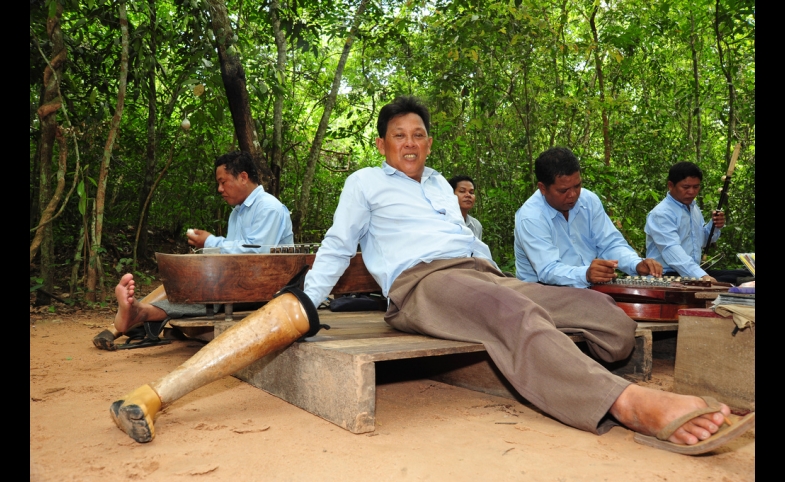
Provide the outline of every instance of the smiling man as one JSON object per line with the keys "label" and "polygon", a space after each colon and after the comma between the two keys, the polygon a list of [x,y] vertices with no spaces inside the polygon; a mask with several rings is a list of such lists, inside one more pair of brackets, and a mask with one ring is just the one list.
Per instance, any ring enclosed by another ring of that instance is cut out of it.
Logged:
{"label": "smiling man", "polygon": [[579,161],[569,149],[562,147],[554,147],[543,152],[535,161],[535,174],[538,181],[538,189],[524,204],[515,215],[515,250],[517,277],[524,281],[582,288],[598,283],[608,282],[616,278],[616,268],[630,275],[662,275],[662,265],[653,259],[643,259],[632,249],[607,216],[597,195],[587,189],[583,189]]}
{"label": "smiling man", "polygon": [[695,200],[700,191],[703,174],[700,168],[693,163],[684,161],[673,165],[669,171],[667,182],[668,192],[665,198],[648,214],[645,228],[648,255],[662,264],[665,274],[700,278],[706,280],[736,283],[738,277],[751,276],[747,270],[705,270],[700,267],[701,252],[708,239],[712,224],[716,227],[711,242],[716,242],[720,235],[720,231],[725,225],[725,217],[723,211],[713,211],[711,220],[705,223],[702,213]]}

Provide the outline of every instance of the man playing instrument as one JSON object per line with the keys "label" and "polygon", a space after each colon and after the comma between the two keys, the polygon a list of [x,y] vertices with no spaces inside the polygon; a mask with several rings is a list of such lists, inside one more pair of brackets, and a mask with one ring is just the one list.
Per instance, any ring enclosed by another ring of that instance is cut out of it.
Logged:
{"label": "man playing instrument", "polygon": [[662,266],[654,259],[643,259],[632,249],[604,211],[602,204],[597,195],[583,188],[579,162],[569,148],[555,147],[542,152],[535,161],[535,172],[538,189],[523,205],[515,215],[515,252],[517,277],[523,281],[580,288],[586,288],[592,284],[608,282],[616,278],[616,268],[630,275],[662,276]]}
{"label": "man playing instrument", "polygon": [[[259,181],[258,173],[248,152],[237,151],[218,157],[215,162],[215,174],[218,192],[227,203],[234,207],[229,219],[227,237],[216,236],[205,230],[194,229],[187,232],[188,244],[198,248],[209,247],[220,248],[221,253],[231,254],[260,252],[272,246],[293,243],[293,235],[289,209],[273,196],[265,192]],[[192,304],[169,303],[162,285],[140,301],[134,299],[135,283],[132,273],[126,273],[114,290],[119,305],[113,327],[95,336],[92,341],[98,349],[115,350],[114,340],[146,322],[162,321],[168,318],[206,315],[206,305]]]}
{"label": "man playing instrument", "polygon": [[563,331],[584,334],[592,355],[605,361],[622,360],[631,353],[636,325],[606,295],[590,290],[551,287],[506,277],[496,268],[487,246],[476,238],[463,222],[459,205],[447,181],[437,172],[425,166],[433,140],[429,135],[430,117],[427,108],[413,97],[399,97],[379,111],[376,146],[386,160],[378,167],[360,169],[347,178],[332,225],[328,231],[305,282],[305,292],[287,286],[282,295],[228,329],[173,372],[120,398],[111,405],[110,413],[117,426],[138,442],[149,442],[155,435],[153,420],[160,410],[194,389],[231,374],[271,352],[319,330],[316,307],[340,277],[361,244],[365,264],[391,303],[384,320],[399,330],[455,340],[483,343],[495,363],[520,394],[543,410],[569,425],[599,434],[619,423],[649,438],[656,433],[668,449],[679,450],[687,446],[727,439],[724,435],[713,436],[730,412],[727,406],[697,398],[640,387],[610,373],[595,360],[585,355]]}
{"label": "man playing instrument", "polygon": [[700,191],[703,174],[701,169],[694,163],[685,161],[673,165],[669,171],[667,181],[668,192],[663,200],[648,213],[645,227],[647,255],[661,263],[665,275],[701,278],[702,280],[736,283],[738,277],[751,276],[747,270],[704,270],[700,265],[701,253],[707,242],[712,225],[715,229],[710,242],[715,243],[720,235],[720,231],[725,225],[725,216],[723,211],[713,211],[711,220],[704,223],[704,219],[696,200]]}

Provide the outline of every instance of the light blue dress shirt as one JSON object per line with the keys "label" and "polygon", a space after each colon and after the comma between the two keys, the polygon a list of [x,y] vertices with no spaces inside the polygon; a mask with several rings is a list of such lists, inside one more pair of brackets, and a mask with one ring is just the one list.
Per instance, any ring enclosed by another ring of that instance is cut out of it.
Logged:
{"label": "light blue dress shirt", "polygon": [[[220,247],[223,254],[231,254],[269,252],[269,247],[280,245],[293,244],[292,224],[289,211],[277,198],[265,192],[263,186],[258,186],[242,203],[234,207],[230,215],[228,224],[227,237],[210,235],[205,241],[204,247]],[[242,244],[262,246],[259,248],[244,248]]]}
{"label": "light blue dress shirt", "polygon": [[586,278],[588,267],[594,259],[617,260],[619,269],[630,275],[637,275],[636,267],[642,260],[626,241],[607,215],[597,195],[587,189],[582,189],[579,199],[569,213],[569,221],[558,211],[549,205],[539,189],[530,197],[517,212],[515,218],[515,249],[517,277],[524,281],[584,288],[591,285]]}
{"label": "light blue dress shirt", "polygon": [[[701,252],[706,243],[712,223],[711,219],[705,223],[703,216],[695,200],[688,206],[678,201],[669,194],[648,214],[645,227],[646,237],[647,256],[659,262],[663,267],[663,271],[675,271],[681,276],[695,277],[699,278],[708,274],[700,266]],[[712,242],[716,241],[720,234],[720,230],[715,228],[712,238]]]}
{"label": "light blue dress shirt", "polygon": [[464,222],[457,199],[448,183],[440,173],[426,166],[419,183],[384,162],[381,167],[364,168],[347,177],[334,217],[332,226],[327,232],[315,259],[314,265],[305,278],[305,292],[316,306],[327,296],[357,251],[358,242],[362,250],[364,264],[387,296],[394,281],[403,271],[421,262],[473,256],[488,259],[493,263],[488,246],[478,240]]}

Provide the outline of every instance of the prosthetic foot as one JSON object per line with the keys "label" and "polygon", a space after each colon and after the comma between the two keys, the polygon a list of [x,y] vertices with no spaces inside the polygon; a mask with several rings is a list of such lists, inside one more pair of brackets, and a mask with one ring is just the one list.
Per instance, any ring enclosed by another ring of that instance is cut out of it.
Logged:
{"label": "prosthetic foot", "polygon": [[110,412],[116,424],[136,441],[142,443],[151,441],[155,435],[153,420],[161,409],[194,390],[223,377],[234,373],[275,350],[284,348],[303,337],[315,335],[321,328],[316,310],[309,298],[300,289],[287,287],[273,300],[220,335],[175,370],[157,381],[139,388],[111,405]]}
{"label": "prosthetic foot", "polygon": [[137,442],[142,443],[150,442],[155,436],[153,421],[162,406],[162,402],[158,394],[148,385],[143,385],[121,399],[114,402],[110,407],[110,413],[116,425]]}

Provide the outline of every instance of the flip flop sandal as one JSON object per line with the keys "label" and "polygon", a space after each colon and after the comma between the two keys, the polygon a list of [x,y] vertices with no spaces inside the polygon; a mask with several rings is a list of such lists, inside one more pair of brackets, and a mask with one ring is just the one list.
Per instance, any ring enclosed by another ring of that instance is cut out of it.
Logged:
{"label": "flip flop sandal", "polygon": [[108,329],[103,331],[94,337],[92,341],[95,347],[102,350],[113,351],[117,349],[114,343],[115,338],[113,333]]}
{"label": "flip flop sandal", "polygon": [[755,412],[749,413],[731,425],[724,423],[717,432],[707,439],[692,445],[677,444],[667,440],[675,431],[685,423],[699,416],[720,411],[721,404],[711,396],[700,397],[707,403],[707,407],[697,409],[674,420],[661,430],[654,436],[648,436],[638,433],[634,437],[635,442],[663,450],[686,455],[695,455],[702,454],[723,446],[755,426]]}
{"label": "flip flop sandal", "polygon": [[143,325],[143,331],[138,330],[142,327],[137,327],[126,333],[128,338],[125,344],[116,345],[116,349],[133,349],[153,346],[166,345],[170,344],[171,340],[159,337],[164,327],[170,319],[167,318],[159,322],[144,322]]}

